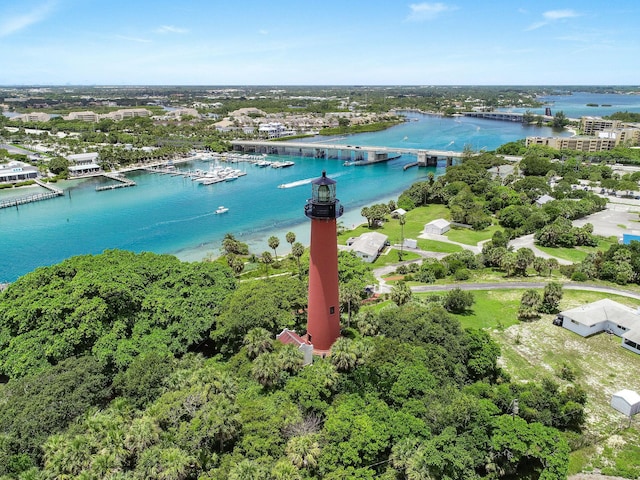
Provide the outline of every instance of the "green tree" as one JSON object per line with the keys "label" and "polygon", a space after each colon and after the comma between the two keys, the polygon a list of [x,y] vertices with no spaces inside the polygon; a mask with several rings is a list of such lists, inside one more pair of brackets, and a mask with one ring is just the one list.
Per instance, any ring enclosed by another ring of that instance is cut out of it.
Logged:
{"label": "green tree", "polygon": [[296,240],[296,236],[294,232],[289,231],[288,233],[287,231],[285,238],[287,243],[289,243],[292,247]]}
{"label": "green tree", "polygon": [[557,313],[559,305],[563,295],[562,284],[555,282],[550,282],[545,286],[540,306],[540,312],[545,313]]}
{"label": "green tree", "polygon": [[276,249],[277,249],[280,243],[278,237],[274,236],[270,236],[268,240],[268,244],[271,249],[273,249],[275,258],[277,261],[277,253]]}
{"label": "green tree", "polygon": [[304,253],[304,246],[299,242],[295,242],[292,246],[292,254],[296,259],[299,273],[301,269],[300,260],[300,259]]}
{"label": "green tree", "polygon": [[472,292],[463,290],[457,287],[448,291],[443,300],[443,306],[448,312],[458,313],[464,312],[468,308],[472,306],[474,302],[474,298]]}
{"label": "green tree", "polygon": [[274,263],[274,260],[270,253],[271,252],[264,251],[266,252],[263,252],[260,258],[260,262],[265,266],[267,277],[269,276],[269,266]]}
{"label": "green tree", "polygon": [[522,294],[520,305],[518,311],[518,318],[521,320],[531,320],[539,317],[538,313],[541,303],[541,299],[540,295],[536,290],[532,289],[528,289]]}
{"label": "green tree", "polygon": [[408,285],[403,281],[399,281],[392,287],[390,295],[392,300],[396,305],[400,306],[410,301],[412,297],[412,293]]}
{"label": "green tree", "polygon": [[253,359],[262,354],[273,350],[273,338],[271,333],[263,327],[257,327],[248,331],[243,340],[243,343],[247,351],[249,358]]}
{"label": "green tree", "polygon": [[293,437],[288,441],[285,449],[287,456],[293,465],[300,469],[305,468],[311,469],[316,468],[321,451],[317,434],[308,434],[306,435]]}

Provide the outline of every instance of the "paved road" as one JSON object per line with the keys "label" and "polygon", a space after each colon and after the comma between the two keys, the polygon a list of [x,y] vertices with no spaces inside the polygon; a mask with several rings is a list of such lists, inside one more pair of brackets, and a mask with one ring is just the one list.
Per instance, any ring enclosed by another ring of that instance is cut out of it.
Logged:
{"label": "paved road", "polygon": [[[506,282],[486,283],[458,283],[443,285],[422,285],[411,287],[412,292],[448,291],[454,288],[459,288],[463,290],[487,290],[510,289],[543,288],[550,282],[534,282],[512,281],[504,281]],[[574,290],[591,291],[614,294],[640,300],[640,293],[638,293],[614,287],[595,285],[577,282],[560,282],[564,290]]]}

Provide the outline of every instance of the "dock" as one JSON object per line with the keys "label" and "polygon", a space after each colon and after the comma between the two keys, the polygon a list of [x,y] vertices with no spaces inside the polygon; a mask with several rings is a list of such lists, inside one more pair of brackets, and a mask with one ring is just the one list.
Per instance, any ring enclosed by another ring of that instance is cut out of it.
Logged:
{"label": "dock", "polygon": [[64,196],[64,191],[54,186],[36,179],[35,183],[48,191],[46,192],[33,194],[6,200],[0,202],[0,208],[18,207],[20,205],[62,196]]}
{"label": "dock", "polygon": [[119,188],[129,187],[136,186],[135,182],[123,176],[112,174],[107,173],[103,173],[104,178],[105,177],[116,181],[120,183],[109,185],[96,187],[96,191],[100,191],[111,190]]}

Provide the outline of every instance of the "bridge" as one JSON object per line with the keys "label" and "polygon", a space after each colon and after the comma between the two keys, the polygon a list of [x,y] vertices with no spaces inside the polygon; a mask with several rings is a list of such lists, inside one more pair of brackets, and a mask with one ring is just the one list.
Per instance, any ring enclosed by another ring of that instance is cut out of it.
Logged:
{"label": "bridge", "polygon": [[349,165],[367,165],[387,161],[403,155],[412,155],[416,157],[417,166],[437,166],[438,161],[446,161],[447,166],[452,165],[455,158],[461,158],[464,153],[451,151],[375,146],[364,146],[291,141],[283,142],[247,140],[237,140],[231,142],[234,151],[249,154],[287,155],[292,156],[334,159],[340,160]]}

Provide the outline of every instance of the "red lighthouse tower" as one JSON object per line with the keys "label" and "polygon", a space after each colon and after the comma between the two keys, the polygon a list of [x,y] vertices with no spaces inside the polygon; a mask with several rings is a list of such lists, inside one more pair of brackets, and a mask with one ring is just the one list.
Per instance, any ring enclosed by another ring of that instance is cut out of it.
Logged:
{"label": "red lighthouse tower", "polygon": [[324,170],[321,177],[312,181],[312,195],[305,206],[305,215],[311,219],[311,234],[308,302],[308,321],[307,328],[308,340],[314,347],[315,351],[328,351],[340,334],[340,321],[338,279],[337,219],[343,214],[343,208],[336,196],[336,182],[326,176]]}

